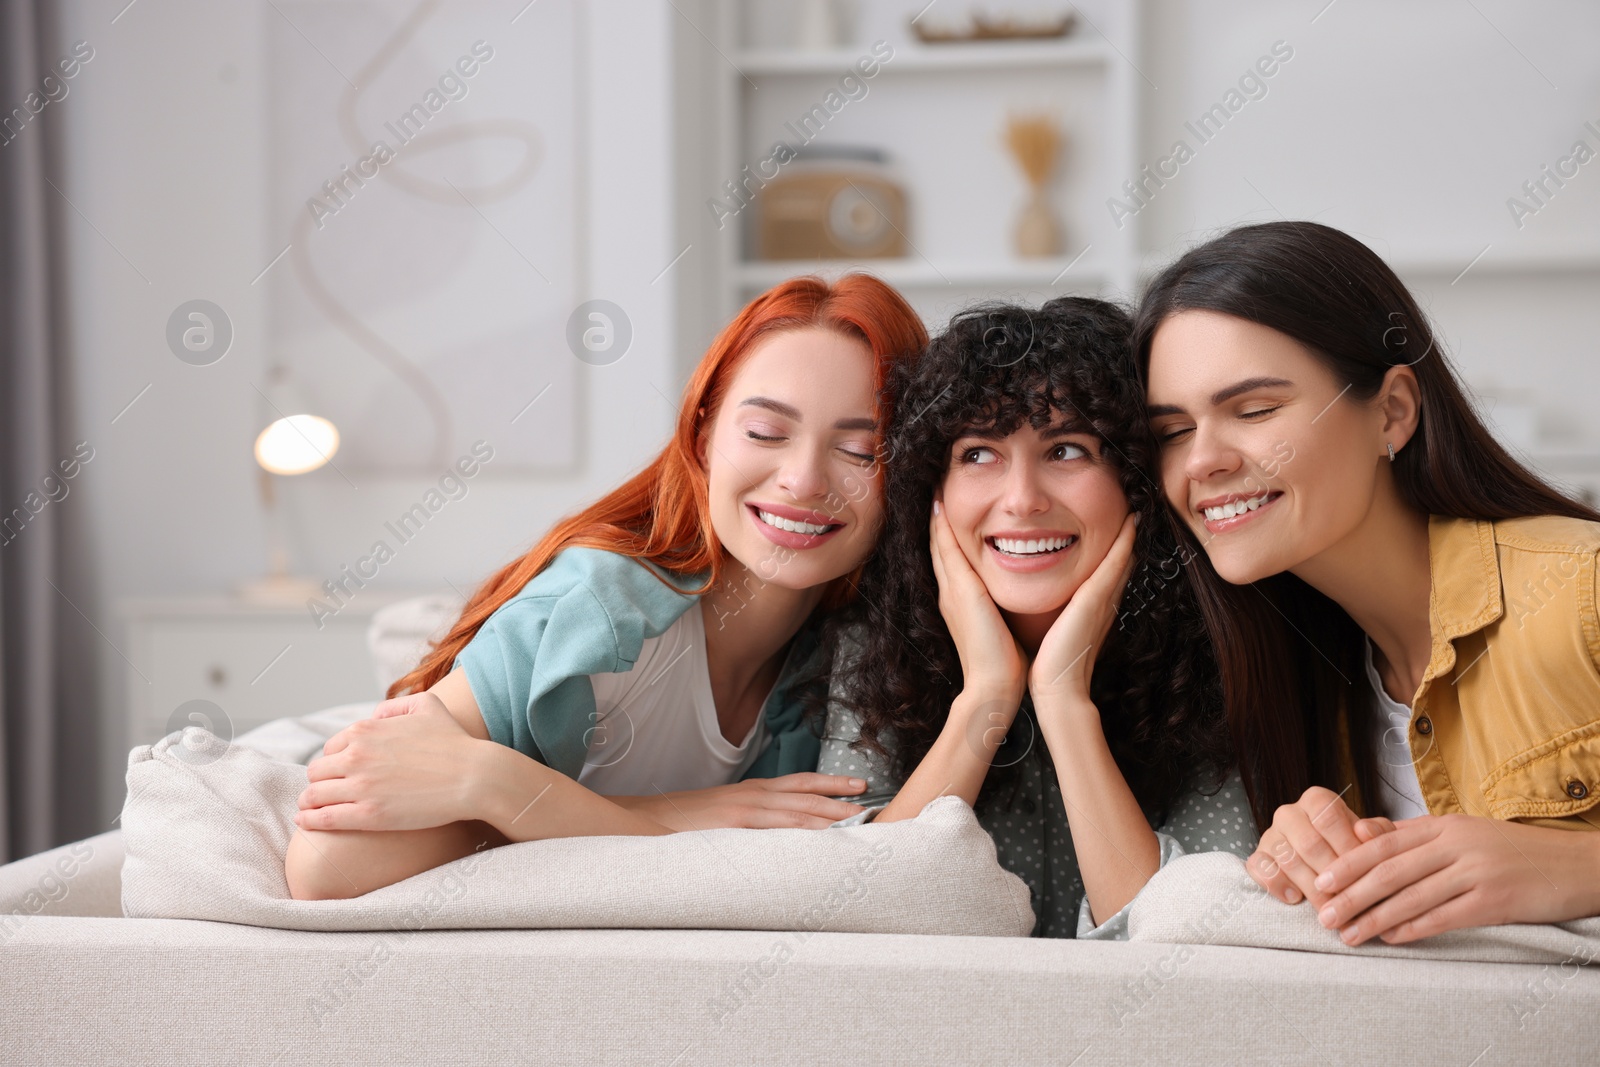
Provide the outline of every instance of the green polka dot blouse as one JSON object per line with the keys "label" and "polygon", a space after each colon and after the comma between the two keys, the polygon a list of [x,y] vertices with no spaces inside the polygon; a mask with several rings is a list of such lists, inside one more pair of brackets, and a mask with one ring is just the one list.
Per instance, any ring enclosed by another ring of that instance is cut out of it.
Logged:
{"label": "green polka dot blouse", "polygon": [[[1036,736],[1031,715],[1020,713],[1000,752],[1023,750],[1015,793],[1003,798],[980,797],[974,813],[994,841],[999,862],[1028,885],[1037,919],[1033,936],[1109,940],[1126,940],[1129,905],[1097,926],[1092,919],[1075,854],[1060,785],[1048,754],[1027,752]],[[1228,851],[1245,858],[1255,850],[1258,839],[1243,787],[1235,771],[1213,795],[1192,790],[1178,798],[1166,820],[1156,828],[1162,866],[1189,852]],[[891,776],[884,760],[871,752],[850,747],[859,737],[857,717],[834,702],[830,704],[817,771],[865,779],[868,788],[860,795],[837,798],[865,805],[866,810],[833,825],[853,825],[871,820],[893,797],[903,783]]]}

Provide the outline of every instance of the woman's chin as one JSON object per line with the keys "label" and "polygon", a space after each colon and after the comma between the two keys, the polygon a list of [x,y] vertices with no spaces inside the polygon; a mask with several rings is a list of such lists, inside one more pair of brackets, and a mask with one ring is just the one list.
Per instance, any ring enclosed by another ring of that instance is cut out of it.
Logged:
{"label": "woman's chin", "polygon": [[1273,569],[1258,558],[1233,558],[1212,556],[1211,561],[1214,569],[1223,580],[1234,585],[1248,585],[1280,573],[1282,568]]}
{"label": "woman's chin", "polygon": [[997,594],[991,589],[991,597],[1001,612],[1008,616],[1023,617],[1052,615],[1059,614],[1070,598],[1070,594],[1063,594],[1058,591],[1043,592],[1035,590],[1009,595],[1003,591]]}

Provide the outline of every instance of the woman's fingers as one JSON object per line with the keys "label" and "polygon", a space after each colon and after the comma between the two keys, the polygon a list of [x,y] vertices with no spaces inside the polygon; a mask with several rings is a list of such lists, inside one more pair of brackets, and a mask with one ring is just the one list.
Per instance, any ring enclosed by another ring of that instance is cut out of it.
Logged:
{"label": "woman's fingers", "polygon": [[865,779],[814,772],[797,772],[770,779],[755,779],[764,784],[766,788],[774,790],[832,796],[861,793],[867,788]]}
{"label": "woman's fingers", "polygon": [[[1300,884],[1300,878],[1295,878],[1297,884],[1308,896],[1312,895],[1311,881],[1338,858],[1338,853],[1311,818],[1299,804],[1280,807],[1272,825],[1285,835],[1296,860],[1311,870],[1305,884]],[[1284,866],[1294,868],[1293,863]],[[1296,877],[1292,869],[1290,877]]]}
{"label": "woman's fingers", "polygon": [[758,780],[764,786],[755,796],[754,806],[769,811],[782,811],[802,813],[831,822],[857,814],[864,807],[853,802],[833,799],[834,795],[857,792],[850,784],[853,780],[847,777],[807,772],[801,772],[774,779]]}
{"label": "woman's fingers", "polygon": [[[1409,894],[1412,888],[1451,864],[1449,850],[1424,847],[1428,840],[1420,834],[1397,833],[1382,836],[1343,858],[1318,878],[1318,886],[1330,897],[1319,910],[1319,920],[1327,928],[1343,929],[1359,916],[1390,898]],[[1367,930],[1363,938],[1374,936],[1399,922],[1421,914],[1420,910],[1397,916],[1390,924]],[[1346,880],[1342,882],[1333,874],[1345,863]],[[1347,872],[1366,867],[1365,873],[1351,880]]]}
{"label": "woman's fingers", "polygon": [[382,719],[411,713],[415,708],[414,694],[383,701],[377,705],[370,718],[375,719]]}
{"label": "woman's fingers", "polygon": [[[1433,839],[1437,834],[1437,825],[1428,821],[1399,825],[1393,831],[1381,834],[1339,857],[1319,874],[1316,883],[1318,889],[1330,895],[1339,894],[1382,869],[1385,877],[1391,877],[1397,869],[1394,860]],[[1390,890],[1398,888],[1402,882],[1393,885]]]}
{"label": "woman's fingers", "polygon": [[326,741],[323,747],[323,756],[332,756],[342,751],[349,743],[351,738],[350,727],[346,727],[335,734]]}
{"label": "woman's fingers", "polygon": [[1119,600],[1134,567],[1135,515],[1131,512],[1124,520],[1115,539],[1105,555],[1080,588],[1074,599],[1087,593],[1091,600],[1102,599],[1113,604]]}
{"label": "woman's fingers", "polygon": [[1345,944],[1354,946],[1420,918],[1434,909],[1469,893],[1474,887],[1457,866],[1448,864],[1442,868],[1394,893],[1343,926],[1339,936]]}
{"label": "woman's fingers", "polygon": [[1380,939],[1389,944],[1403,944],[1452,930],[1483,924],[1481,892],[1469,890],[1379,934]]}
{"label": "woman's fingers", "polygon": [[1270,828],[1262,838],[1257,849],[1246,862],[1246,869],[1251,878],[1269,894],[1289,904],[1299,903],[1305,897],[1284,871],[1278,857],[1290,854],[1287,843],[1280,832]]}
{"label": "woman's fingers", "polygon": [[[1354,831],[1356,816],[1345,803],[1341,795],[1323,787],[1313,786],[1305,791],[1296,806],[1307,815],[1309,825],[1332,847],[1334,854],[1343,855],[1361,844]],[[1327,863],[1314,859],[1319,871],[1326,868]]]}
{"label": "woman's fingers", "polygon": [[1353,830],[1358,840],[1364,844],[1384,833],[1394,832],[1396,824],[1386,817],[1380,817],[1363,818],[1354,824]]}
{"label": "woman's fingers", "polygon": [[[1110,574],[1107,579],[1115,598],[1120,599],[1121,593],[1134,569],[1134,549],[1137,524],[1137,514],[1131,512],[1126,517],[1116,539],[1101,566],[1110,567]],[[1098,567],[1094,578],[1098,578],[1099,572]]]}
{"label": "woman's fingers", "polygon": [[340,753],[317,757],[310,761],[306,767],[308,781],[314,782],[329,779],[344,778],[349,770],[349,757],[342,749]]}
{"label": "woman's fingers", "polygon": [[636,798],[625,806],[647,809],[643,813],[676,830],[722,827],[767,828],[821,828],[864,811],[864,806],[850,801],[834,799],[835,795],[858,792],[866,783],[861,779],[810,772],[800,772],[771,779],[752,779],[723,786]]}
{"label": "woman's fingers", "polygon": [[948,581],[945,570],[939,530],[939,521],[941,517],[937,501],[934,512],[930,517],[929,532],[930,556],[938,587],[942,593],[949,588]]}
{"label": "woman's fingers", "polygon": [[302,810],[342,803],[352,803],[358,801],[361,797],[360,791],[346,778],[331,778],[311,783],[297,798],[298,807]]}
{"label": "woman's fingers", "polygon": [[[817,815],[792,809],[772,808],[758,808],[751,811],[747,820],[740,824],[746,828],[763,829],[808,829],[812,830],[825,829],[838,819],[823,815]],[[837,817],[845,818],[854,811]]]}
{"label": "woman's fingers", "polygon": [[[1292,903],[1305,898],[1320,910],[1332,895],[1318,885],[1318,878],[1344,855],[1364,847],[1355,832],[1356,818],[1338,794],[1321,787],[1311,787],[1294,803],[1278,807],[1272,823],[1246,867],[1252,878],[1272,895]],[[1375,820],[1370,830],[1375,832],[1383,825]]]}
{"label": "woman's fingers", "polygon": [[1275,834],[1269,857],[1303,897],[1319,908],[1326,902],[1327,895],[1315,887],[1315,878],[1336,859],[1338,854],[1301,805],[1297,803],[1282,806],[1276,811],[1271,829]]}
{"label": "woman's fingers", "polygon": [[933,540],[937,558],[942,564],[946,575],[959,582],[971,580],[976,581],[976,575],[957,541],[947,518],[941,508],[933,516]]}
{"label": "woman's fingers", "polygon": [[342,803],[298,811],[293,818],[298,828],[310,830],[360,830],[369,829],[374,821],[371,815],[360,803]]}

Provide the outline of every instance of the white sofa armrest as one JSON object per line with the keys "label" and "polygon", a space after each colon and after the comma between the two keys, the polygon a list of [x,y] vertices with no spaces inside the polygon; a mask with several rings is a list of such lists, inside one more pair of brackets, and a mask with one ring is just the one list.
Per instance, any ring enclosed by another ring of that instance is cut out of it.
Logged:
{"label": "white sofa armrest", "polygon": [[121,870],[124,854],[122,831],[118,829],[36,854],[0,867],[0,944],[8,938],[13,927],[36,915],[63,917],[121,917]]}

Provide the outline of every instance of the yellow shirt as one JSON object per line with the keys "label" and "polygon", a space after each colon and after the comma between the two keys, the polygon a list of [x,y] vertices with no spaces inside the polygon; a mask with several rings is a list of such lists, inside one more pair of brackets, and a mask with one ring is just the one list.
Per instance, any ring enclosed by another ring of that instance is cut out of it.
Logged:
{"label": "yellow shirt", "polygon": [[1567,829],[1600,829],[1600,618],[1596,601],[1597,567],[1600,563],[1600,523],[1546,516],[1492,522],[1432,516],[1429,525],[1432,650],[1428,667],[1413,701],[1408,737],[1422,794],[1431,814],[1462,813]]}

